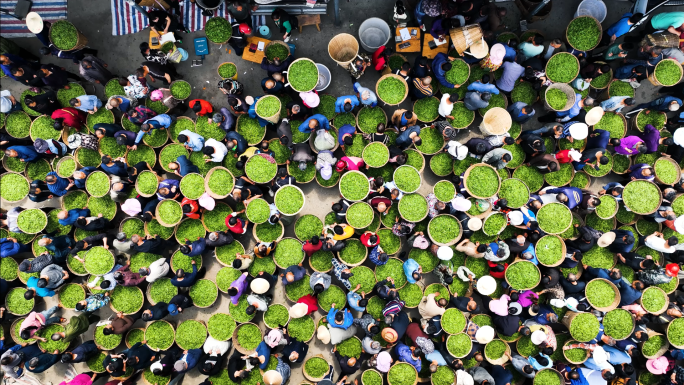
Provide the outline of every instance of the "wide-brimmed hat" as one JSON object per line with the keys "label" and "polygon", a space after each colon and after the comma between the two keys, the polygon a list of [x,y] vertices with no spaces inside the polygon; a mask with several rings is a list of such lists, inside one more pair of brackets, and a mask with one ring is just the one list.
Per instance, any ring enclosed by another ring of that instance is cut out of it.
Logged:
{"label": "wide-brimmed hat", "polygon": [[597,124],[601,119],[605,113],[605,111],[600,107],[593,107],[590,111],[586,113],[585,118],[585,122],[588,126],[592,126]]}
{"label": "wide-brimmed hat", "polygon": [[254,98],[251,96],[246,96],[244,99],[247,104],[250,105],[254,104]]}
{"label": "wide-brimmed hat", "polygon": [[456,151],[457,155],[457,160],[461,160],[465,159],[468,154],[468,149],[467,147],[462,145],[463,146],[459,146]]}
{"label": "wide-brimmed hat", "polygon": [[486,325],[481,327],[480,327],[476,333],[475,338],[477,342],[484,345],[490,342],[494,339],[495,334],[495,330],[490,326]]}
{"label": "wide-brimmed hat", "polygon": [[293,305],[288,310],[290,317],[295,319],[300,318],[306,315],[308,311],[308,307],[306,304],[302,303],[297,303]]}
{"label": "wide-brimmed hat", "polygon": [[586,139],[588,135],[588,128],[587,124],[583,123],[575,123],[569,127],[570,133],[573,139],[580,140]]}
{"label": "wide-brimmed hat", "polygon": [[493,63],[497,64],[501,64],[505,56],[506,52],[506,50],[502,43],[497,43],[492,46],[490,50],[490,59]]}
{"label": "wide-brimmed hat", "polygon": [[653,359],[649,359],[646,364],[648,371],[654,374],[659,375],[665,374],[667,372],[668,364],[668,359],[663,356]]}
{"label": "wide-brimmed hat", "polygon": [[26,17],[26,26],[32,33],[37,34],[43,31],[44,25],[43,21],[40,15],[36,12],[29,12]]}
{"label": "wide-brimmed hat", "polygon": [[518,315],[522,313],[522,309],[523,309],[521,304],[517,302],[510,302],[508,306],[508,311],[509,315]]}
{"label": "wide-brimmed hat", "polygon": [[450,203],[455,210],[460,211],[466,212],[467,211],[472,207],[472,202],[460,195],[453,198]]}
{"label": "wide-brimmed hat", "polygon": [[470,218],[468,221],[467,225],[469,230],[472,231],[477,231],[481,229],[482,227],[482,220],[479,218]]}
{"label": "wide-brimmed hat", "polygon": [[270,284],[265,279],[261,278],[257,278],[252,281],[250,285],[250,289],[256,294],[261,294],[265,293],[269,290],[270,286]]}
{"label": "wide-brimmed hat", "polygon": [[267,385],[281,385],[283,381],[283,378],[279,372],[275,370],[270,370],[266,372],[265,372],[263,376],[264,383]]}
{"label": "wide-brimmed hat", "polygon": [[508,220],[511,225],[516,226],[521,225],[523,222],[523,215],[521,211],[517,210],[513,211],[512,211],[507,214]]}
{"label": "wide-brimmed hat", "polygon": [[542,343],[546,340],[546,334],[542,331],[541,330],[537,330],[531,334],[531,341],[534,345],[538,345]]}
{"label": "wide-brimmed hat", "polygon": [[481,41],[476,42],[469,47],[469,48],[471,55],[478,59],[482,59],[486,57],[489,52],[489,48],[488,44],[484,41],[484,39],[479,40]]}
{"label": "wide-brimmed hat", "polygon": [[82,139],[80,134],[76,133],[77,134],[72,134],[67,137],[67,144],[69,148],[74,149],[80,147]]}
{"label": "wide-brimmed hat", "polygon": [[497,283],[494,278],[488,275],[485,275],[478,280],[476,286],[479,293],[487,296],[491,294],[495,291],[497,287]]}
{"label": "wide-brimmed hat", "polygon": [[447,246],[442,246],[438,248],[437,253],[437,257],[441,260],[450,260],[453,256],[454,252],[452,251],[454,250]]}
{"label": "wide-brimmed hat", "polygon": [[319,325],[318,329],[317,330],[317,337],[322,343],[326,344],[330,343],[331,335],[330,337],[329,329],[324,325]]}
{"label": "wide-brimmed hat", "polygon": [[597,245],[602,248],[608,247],[610,245],[614,242],[616,238],[616,234],[613,231],[605,233],[597,240]]}

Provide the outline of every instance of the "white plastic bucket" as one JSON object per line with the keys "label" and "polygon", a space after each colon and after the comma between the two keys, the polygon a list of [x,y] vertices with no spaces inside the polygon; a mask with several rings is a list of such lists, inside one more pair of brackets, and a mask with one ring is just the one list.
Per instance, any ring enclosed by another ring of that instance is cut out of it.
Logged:
{"label": "white plastic bucket", "polygon": [[589,16],[593,17],[599,21],[600,23],[603,22],[607,14],[607,9],[605,5],[602,0],[583,0],[579,5],[574,17],[585,16]]}
{"label": "white plastic bucket", "polygon": [[330,85],[331,81],[331,74],[328,68],[324,65],[320,63],[315,63],[318,69],[319,77],[318,83],[314,90],[318,91],[322,91],[326,89]]}
{"label": "white plastic bucket", "polygon": [[391,36],[391,31],[389,25],[382,19],[375,17],[364,20],[359,29],[359,39],[363,49],[369,52],[373,52],[388,42]]}

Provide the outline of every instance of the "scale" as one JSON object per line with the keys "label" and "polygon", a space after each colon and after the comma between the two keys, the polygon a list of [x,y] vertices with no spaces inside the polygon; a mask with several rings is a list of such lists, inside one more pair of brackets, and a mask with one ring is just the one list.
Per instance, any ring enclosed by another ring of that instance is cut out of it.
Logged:
{"label": "scale", "polygon": [[204,56],[209,54],[208,42],[206,37],[200,37],[194,39],[194,43],[195,53],[200,58],[192,61],[191,67],[195,67],[203,65]]}

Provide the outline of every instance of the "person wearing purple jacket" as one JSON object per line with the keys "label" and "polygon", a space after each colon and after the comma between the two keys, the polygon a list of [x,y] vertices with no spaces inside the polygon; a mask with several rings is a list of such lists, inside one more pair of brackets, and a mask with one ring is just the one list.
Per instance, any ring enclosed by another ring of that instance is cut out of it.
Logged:
{"label": "person wearing purple jacket", "polygon": [[137,134],[131,131],[125,130],[119,130],[114,134],[114,138],[116,139],[118,145],[125,145],[129,147],[135,145],[136,138]]}
{"label": "person wearing purple jacket", "polygon": [[283,286],[299,281],[306,275],[306,269],[301,266],[297,265],[291,265],[280,274]]}
{"label": "person wearing purple jacket", "polygon": [[645,163],[633,164],[629,169],[629,177],[633,180],[638,179],[649,180],[649,181],[654,179],[654,169],[649,165]]}
{"label": "person wearing purple jacket", "polygon": [[247,288],[248,284],[246,280],[249,273],[245,272],[236,280],[231,283],[230,287],[227,291],[233,304],[233,305],[237,305],[240,297],[244,292]]}
{"label": "person wearing purple jacket", "polygon": [[660,131],[656,129],[653,125],[648,124],[644,127],[644,131],[637,136],[644,142],[647,149],[646,153],[653,153],[657,152],[659,147],[661,138]]}
{"label": "person wearing purple jacket", "polygon": [[547,189],[549,190],[539,192],[539,195],[550,194],[557,194],[557,200],[567,206],[571,210],[573,209],[581,203],[583,194],[581,189],[574,187],[560,187],[562,188]]}
{"label": "person wearing purple jacket", "polygon": [[505,61],[501,67],[503,70],[503,74],[496,82],[497,87],[501,90],[505,92],[511,92],[516,84],[517,80],[524,74],[525,68],[519,64],[514,62]]}
{"label": "person wearing purple jacket", "polygon": [[632,135],[621,139],[614,140],[614,148],[616,153],[628,156],[634,155],[647,152],[647,148],[641,138],[637,136]]}

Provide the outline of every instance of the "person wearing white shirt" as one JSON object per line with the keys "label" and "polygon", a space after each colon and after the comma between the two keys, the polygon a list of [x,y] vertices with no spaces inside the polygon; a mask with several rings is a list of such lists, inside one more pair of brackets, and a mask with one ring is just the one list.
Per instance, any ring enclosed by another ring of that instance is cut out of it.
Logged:
{"label": "person wearing white shirt", "polygon": [[210,162],[215,162],[219,163],[223,161],[228,152],[227,147],[222,143],[212,138],[205,141],[205,146],[203,150],[204,155],[212,157],[209,159],[205,159],[205,163]]}
{"label": "person wearing white shirt", "polygon": [[[604,377],[604,371],[593,370],[585,367],[580,367],[580,371],[590,385],[607,385],[607,381]],[[605,373],[611,373],[607,370],[605,370]],[[612,374],[608,375],[612,378]]]}
{"label": "person wearing white shirt", "polygon": [[148,268],[141,267],[139,271],[141,275],[146,277],[147,282],[151,283],[167,275],[169,270],[169,264],[167,263],[165,258],[160,258],[152,263]]}
{"label": "person wearing white shirt", "polygon": [[210,336],[208,336],[203,346],[203,350],[205,354],[210,354],[217,350],[219,355],[223,355],[227,353],[231,346],[231,340],[223,341],[219,341]]}
{"label": "person wearing white shirt", "polygon": [[675,246],[678,242],[677,237],[673,236],[665,240],[662,233],[656,232],[646,237],[644,241],[645,245],[657,251],[664,253],[674,253],[676,250]]}
{"label": "person wearing white shirt", "polygon": [[391,181],[389,182],[385,182],[383,186],[392,194],[395,190],[396,192],[396,197],[392,198],[394,200],[398,201],[402,198],[404,194],[398,188],[394,182],[395,181]]}
{"label": "person wearing white shirt", "polygon": [[458,102],[458,95],[454,94],[455,95],[444,94],[441,99],[440,104],[438,110],[439,115],[446,118],[453,119],[451,115],[453,108],[454,103]]}

